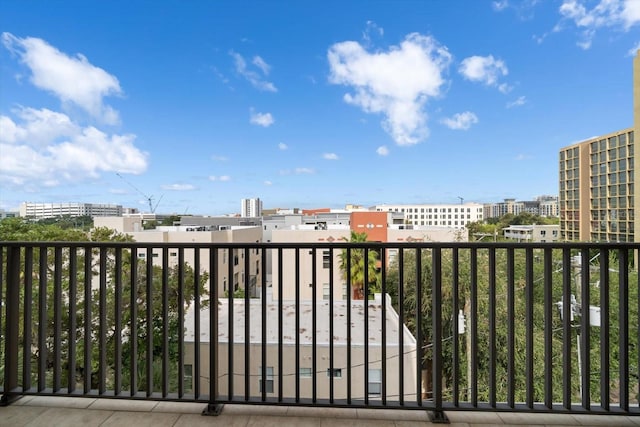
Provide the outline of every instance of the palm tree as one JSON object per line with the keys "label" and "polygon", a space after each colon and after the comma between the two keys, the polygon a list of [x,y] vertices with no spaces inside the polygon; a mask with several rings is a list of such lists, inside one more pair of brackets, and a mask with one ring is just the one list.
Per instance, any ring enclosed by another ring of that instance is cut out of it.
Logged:
{"label": "palm tree", "polygon": [[[370,249],[366,251],[364,248],[354,248],[350,250],[350,272],[347,272],[348,264],[347,249],[343,249],[340,255],[340,263],[339,267],[342,273],[342,278],[346,281],[349,276],[351,286],[353,299],[364,299],[365,272],[365,268],[367,269],[368,290],[370,295],[379,288],[380,276],[378,269],[379,259],[379,254],[374,250]],[[351,231],[349,243],[362,243],[367,241],[367,234]],[[365,266],[365,252],[367,252],[367,261]]]}

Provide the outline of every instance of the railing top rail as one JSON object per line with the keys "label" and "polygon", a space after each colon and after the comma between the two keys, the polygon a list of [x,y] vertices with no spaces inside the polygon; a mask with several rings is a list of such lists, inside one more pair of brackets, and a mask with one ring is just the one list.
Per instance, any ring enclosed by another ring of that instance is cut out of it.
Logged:
{"label": "railing top rail", "polygon": [[73,242],[67,241],[0,241],[0,247],[44,247],[53,248],[58,247],[81,248],[89,247],[96,248],[201,248],[256,248],[260,249],[281,248],[285,249],[308,248],[367,248],[371,249],[384,248],[423,248],[427,249],[436,248],[444,249],[457,248],[505,248],[523,249],[527,248],[574,249],[640,249],[640,243],[628,242],[547,242],[543,243],[537,242],[430,242],[417,241],[405,242],[350,242],[338,240],[331,242],[205,242],[108,242],[86,241]]}

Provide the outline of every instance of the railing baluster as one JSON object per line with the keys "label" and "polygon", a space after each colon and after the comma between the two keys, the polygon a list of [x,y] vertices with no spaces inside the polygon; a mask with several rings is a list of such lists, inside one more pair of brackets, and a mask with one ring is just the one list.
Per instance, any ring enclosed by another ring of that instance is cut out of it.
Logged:
{"label": "railing baluster", "polygon": [[153,393],[154,388],[153,375],[154,350],[153,327],[154,320],[153,315],[153,307],[155,295],[153,289],[153,248],[150,246],[146,248],[146,384],[147,388],[145,396],[150,397]]}
{"label": "railing baluster", "polygon": [[[244,291],[244,361],[244,397],[246,402],[250,399],[251,391],[251,381],[250,351],[251,341],[250,327],[251,321],[250,296],[251,291],[249,283],[249,257],[248,248],[243,248],[244,258],[244,281],[243,285]],[[266,372],[266,365],[261,367],[262,372]],[[262,382],[262,387],[264,391],[266,388],[266,383]]]}
{"label": "railing baluster", "polygon": [[527,407],[533,408],[535,396],[534,395],[534,380],[535,376],[534,369],[534,337],[533,333],[534,325],[534,281],[533,258],[533,250],[531,246],[528,246],[525,251],[525,280],[526,284],[525,299],[526,315],[525,313],[526,336],[526,388],[526,399]]}
{"label": "railing baluster", "polygon": [[398,264],[400,267],[398,273],[398,308],[399,312],[398,315],[399,323],[398,344],[399,348],[398,352],[399,360],[399,374],[398,378],[399,398],[400,407],[404,405],[404,363],[405,359],[404,342],[404,327],[405,329],[404,309],[404,248],[398,248]]}
{"label": "railing baluster", "polygon": [[[312,281],[311,285],[312,291],[312,372],[317,372],[317,268],[316,249],[314,246],[311,251]],[[312,380],[312,402],[316,404],[317,398],[317,375],[313,375]],[[333,377],[333,371],[330,376]]]}
{"label": "railing baluster", "polygon": [[[185,342],[184,332],[185,326],[185,312],[184,289],[185,282],[184,273],[184,248],[180,246],[177,250],[178,263],[177,268],[177,301],[178,317],[179,321],[178,326],[178,342],[182,350],[185,347],[181,344]],[[178,397],[183,398],[185,394],[185,389],[184,378],[185,374],[184,369],[185,362],[184,357],[184,351],[178,351],[178,379]],[[218,307],[212,302],[210,306],[212,309]],[[210,369],[213,373],[214,365],[210,363]],[[210,372],[210,381],[215,377]],[[193,377],[193,365],[191,368],[191,374]],[[213,342],[210,342],[210,346],[213,346]],[[191,385],[193,388],[193,381],[191,381]],[[197,351],[195,347],[193,351]]]}
{"label": "railing baluster", "polygon": [[415,275],[415,291],[416,305],[415,309],[416,323],[416,362],[416,402],[418,406],[422,406],[423,401],[422,390],[422,364],[424,340],[422,329],[422,255],[421,249],[419,247],[415,249],[416,268]]}
{"label": "railing baluster", "polygon": [[56,246],[54,249],[54,270],[53,317],[53,369],[53,393],[59,392],[61,388],[61,370],[62,348],[62,247]]}
{"label": "railing baluster", "polygon": [[192,377],[195,401],[199,399],[201,394],[201,388],[200,384],[201,380],[201,327],[200,323],[201,309],[200,293],[201,267],[201,255],[200,248],[196,247],[194,251],[193,280],[193,287],[194,285],[193,296],[194,324],[194,365],[192,369]]}
{"label": "railing baluster", "polygon": [[[329,324],[329,356],[330,372],[334,372],[334,296],[334,292],[333,287],[334,283],[333,276],[333,269],[334,265],[333,260],[333,248],[329,248],[329,257],[330,261],[329,266],[329,316],[328,320]],[[332,374],[330,380],[329,400],[332,405],[334,402],[334,379]]]}
{"label": "railing baluster", "polygon": [[562,274],[563,296],[562,302],[563,322],[563,353],[562,358],[563,380],[563,406],[566,410],[571,408],[572,393],[571,372],[572,374],[571,363],[572,324],[571,323],[572,312],[571,301],[571,253],[566,247],[563,251],[563,270]]}
{"label": "railing baluster", "polygon": [[511,408],[515,408],[515,318],[515,257],[514,248],[508,248],[507,251],[507,379],[507,405]]}
{"label": "railing baluster", "polygon": [[364,278],[363,289],[364,293],[363,300],[364,324],[364,369],[363,376],[364,404],[369,405],[368,387],[369,377],[369,300],[369,267],[368,262],[369,258],[369,248],[360,249],[358,250],[363,251],[362,257],[363,255]]}
{"label": "railing baluster", "polygon": [[[33,247],[28,245],[25,249],[25,259],[24,263],[25,267],[24,285],[25,289],[24,298],[23,328],[24,342],[22,349],[23,353],[23,390],[27,391],[31,389],[32,385],[32,344],[33,322]],[[70,305],[70,310],[72,305],[75,306],[75,298],[71,298]],[[75,367],[75,357],[69,356],[73,366]],[[2,293],[0,289],[0,301]],[[0,312],[2,305],[0,303]],[[0,251],[0,256],[3,254]]]}
{"label": "railing baluster", "polygon": [[552,249],[547,247],[544,250],[543,266],[544,270],[543,274],[544,292],[544,355],[545,359],[544,366],[544,404],[547,409],[552,409],[553,405],[553,311],[555,303],[552,299],[553,297],[553,254]]}
{"label": "railing baluster", "polygon": [[20,247],[16,246],[10,246],[7,253],[6,309],[4,353],[4,391],[0,403],[4,406],[9,404],[13,399],[18,387],[19,349],[20,283]]}
{"label": "railing baluster", "polygon": [[[601,325],[600,330],[600,398],[603,409],[610,410],[610,311],[609,278],[609,251],[604,248],[601,249],[599,258],[600,272],[599,278],[600,282]],[[640,305],[640,297],[638,301]]]}
{"label": "railing baluster", "polygon": [[235,289],[234,274],[234,252],[231,247],[227,247],[228,273],[228,284],[229,282],[228,297],[227,329],[228,361],[228,400],[233,400],[234,388],[234,317],[234,293]]}
{"label": "railing baluster", "polygon": [[490,247],[488,252],[489,258],[489,329],[489,405],[494,408],[496,407],[496,247]]}
{"label": "railing baluster", "polygon": [[[386,247],[380,247],[381,275],[381,391],[382,405],[387,406],[387,327],[386,321],[387,317],[386,298],[387,293],[386,280]],[[400,324],[398,328],[399,333],[402,333],[402,329]]]}
{"label": "railing baluster", "polygon": [[48,353],[46,344],[48,324],[47,313],[47,275],[48,263],[47,256],[48,248],[42,245],[39,251],[39,287],[38,324],[38,391],[41,392],[45,390],[47,386],[46,378]]}
{"label": "railing baluster", "polygon": [[[300,370],[300,286],[301,282],[300,277],[300,248],[296,248],[295,251],[295,328],[294,334],[295,338],[295,401],[296,403],[300,401],[300,378],[299,374]],[[311,374],[315,377],[317,373],[314,369]]]}
{"label": "railing baluster", "polygon": [[169,391],[169,332],[169,289],[168,285],[169,279],[169,266],[168,262],[169,254],[168,247],[162,247],[162,331],[162,344],[163,348],[162,353],[162,397],[167,398]]}
{"label": "railing baluster", "polygon": [[347,246],[345,255],[346,257],[346,264],[347,302],[346,325],[347,340],[346,345],[347,354],[346,359],[347,364],[346,369],[347,373],[346,377],[347,397],[347,404],[352,405],[352,387],[351,383],[352,375],[351,371],[352,363],[352,356],[351,352],[352,336],[351,320],[352,316],[352,299],[353,295],[351,275],[351,271],[352,265],[351,261],[352,254],[350,246]]}
{"label": "railing baluster", "polygon": [[99,253],[99,394],[101,395],[105,394],[106,390],[107,355],[106,343],[107,325],[107,273],[106,269],[107,259],[107,248],[101,245]]}
{"label": "railing baluster", "polygon": [[470,354],[467,354],[467,358],[471,360],[468,366],[469,378],[469,387],[471,396],[470,402],[473,407],[478,407],[478,396],[477,369],[478,365],[477,356],[478,349],[477,334],[477,311],[478,287],[477,282],[478,278],[477,247],[472,247],[470,255],[470,312],[469,314]]}
{"label": "railing baluster", "polygon": [[628,352],[629,346],[629,304],[628,300],[629,296],[628,283],[629,285],[628,274],[628,253],[626,250],[618,249],[618,264],[619,290],[619,351],[620,401],[620,408],[627,412],[629,411],[629,356]]}
{"label": "railing baluster", "polygon": [[458,314],[460,309],[459,298],[460,289],[459,288],[459,248],[455,245],[452,249],[452,262],[451,266],[452,270],[452,304],[453,326],[452,335],[453,333],[452,362],[452,398],[454,407],[459,407],[460,390],[459,386],[460,372],[460,360],[459,353],[460,349],[459,340],[460,335],[459,331],[461,326],[459,323],[459,318]]}
{"label": "railing baluster", "polygon": [[[262,308],[261,315],[262,313],[261,326],[261,366],[266,367],[267,365],[267,329],[269,326],[267,322],[267,302],[266,275],[264,274],[264,270],[266,263],[266,249],[260,249],[260,255],[262,271],[260,282],[261,284],[261,304]],[[263,371],[263,385],[264,383],[263,391],[265,391],[262,396],[262,401],[266,401],[266,368]],[[257,283],[257,276],[256,281]]]}
{"label": "railing baluster", "polygon": [[[209,248],[210,252],[210,268],[209,286],[210,300],[209,304],[210,316],[210,331],[209,342],[210,352],[209,367],[210,371],[209,386],[209,403],[214,405],[218,398],[218,366],[219,348],[218,341],[219,337],[218,332],[218,302],[219,298],[218,289],[219,277],[218,268],[218,254],[219,248]],[[182,336],[183,327],[181,325],[179,337]],[[179,301],[182,305],[182,297],[180,296]],[[182,295],[182,290],[180,284],[180,295]],[[179,358],[180,362],[182,364],[182,357]],[[179,341],[182,342],[182,337]]]}
{"label": "railing baluster", "polygon": [[89,394],[92,388],[92,324],[93,320],[92,307],[92,290],[91,286],[92,276],[92,262],[93,256],[92,252],[93,248],[87,245],[84,249],[84,305],[83,309],[84,313],[84,334],[83,338],[84,346],[83,386],[85,395]]}
{"label": "railing baluster", "polygon": [[132,397],[137,395],[138,389],[138,315],[137,317],[139,301],[138,286],[138,248],[134,246],[131,250],[131,258],[130,275],[131,279],[130,284],[130,307],[131,331],[129,345],[130,343],[130,394]]}
{"label": "railing baluster", "polygon": [[[283,371],[284,367],[283,352],[283,336],[284,334],[283,330],[284,326],[283,315],[283,300],[284,296],[283,289],[283,251],[280,246],[277,250],[277,266],[278,276],[277,280],[278,298],[278,402],[283,402]],[[265,276],[265,265],[262,266],[263,272],[263,276]],[[296,378],[298,374],[296,371]]]}
{"label": "railing baluster", "polygon": [[580,352],[581,368],[582,377],[580,378],[582,395],[581,393],[582,407],[588,410],[590,409],[590,389],[591,367],[590,359],[591,355],[590,324],[590,254],[589,249],[583,248],[581,252],[581,283],[579,283],[581,296],[581,312],[580,335],[579,339],[581,344]]}
{"label": "railing baluster", "polygon": [[119,396],[122,391],[122,297],[123,288],[122,283],[122,247],[115,247],[114,278],[114,322],[115,328],[113,333],[114,343],[114,395]]}
{"label": "railing baluster", "polygon": [[432,396],[435,407],[435,412],[438,419],[443,418],[443,396],[442,383],[443,371],[442,342],[443,338],[442,329],[442,307],[443,303],[442,292],[442,255],[441,248],[438,246],[432,249],[432,304],[431,309],[432,321],[433,361],[432,384],[433,391]]}

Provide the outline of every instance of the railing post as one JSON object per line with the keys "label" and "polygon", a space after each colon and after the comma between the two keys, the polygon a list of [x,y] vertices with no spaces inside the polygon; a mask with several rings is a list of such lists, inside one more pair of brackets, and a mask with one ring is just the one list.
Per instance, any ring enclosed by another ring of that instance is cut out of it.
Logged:
{"label": "railing post", "polygon": [[0,401],[0,406],[4,406],[8,405],[17,399],[19,395],[15,392],[18,386],[19,328],[19,290],[20,268],[20,247],[14,246],[7,249],[7,257],[6,306],[5,331],[4,392]]}

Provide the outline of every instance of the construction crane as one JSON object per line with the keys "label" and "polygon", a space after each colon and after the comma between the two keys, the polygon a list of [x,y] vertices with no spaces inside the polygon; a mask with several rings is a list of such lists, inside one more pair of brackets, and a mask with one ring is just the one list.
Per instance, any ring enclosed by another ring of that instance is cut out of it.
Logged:
{"label": "construction crane", "polygon": [[460,204],[463,204],[464,200],[464,198],[462,197],[458,196],[456,197],[460,200]]}
{"label": "construction crane", "polygon": [[149,207],[151,213],[154,213],[162,199],[163,195],[161,195],[158,201],[155,205],[154,207],[153,202],[153,195],[149,196],[144,193],[135,186],[130,182],[125,179],[121,174],[117,173],[115,174],[118,176],[126,183],[135,190],[147,200]]}

